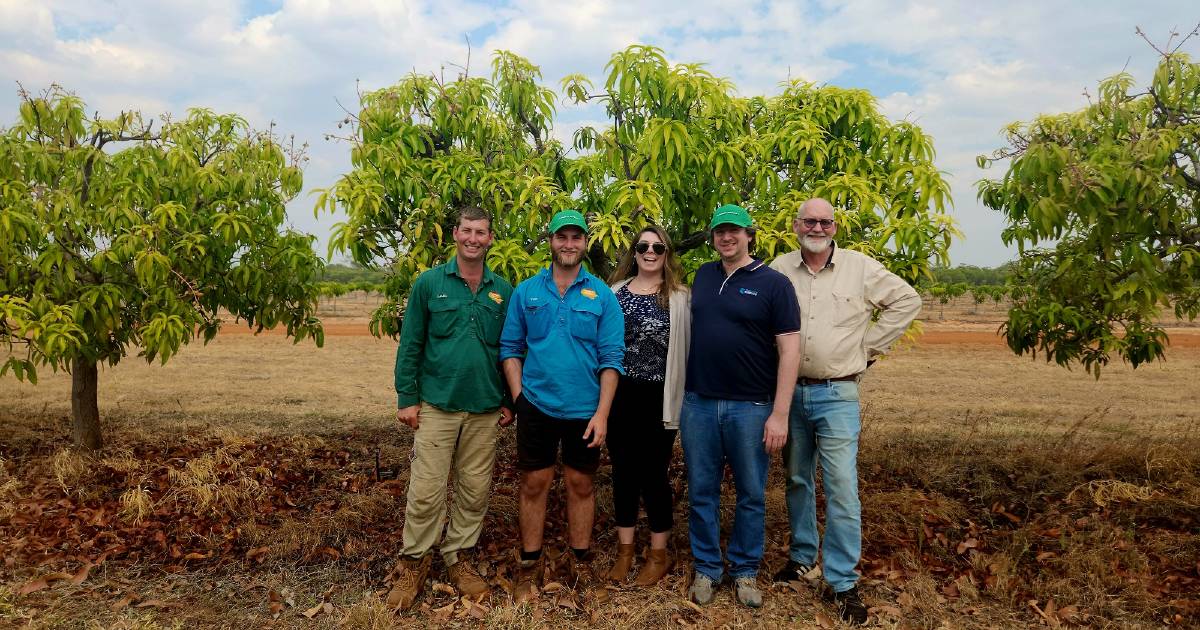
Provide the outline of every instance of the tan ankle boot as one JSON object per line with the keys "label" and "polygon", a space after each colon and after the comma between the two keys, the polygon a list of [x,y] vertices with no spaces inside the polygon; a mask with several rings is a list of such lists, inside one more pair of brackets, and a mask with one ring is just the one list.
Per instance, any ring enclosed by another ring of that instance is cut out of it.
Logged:
{"label": "tan ankle boot", "polygon": [[624,582],[626,579],[633,565],[635,550],[635,544],[630,544],[618,543],[617,555],[612,566],[607,575],[607,579],[617,582]]}
{"label": "tan ankle boot", "polygon": [[666,575],[671,569],[672,562],[666,549],[650,549],[647,555],[647,559],[639,571],[634,584],[641,587],[646,587],[654,585]]}
{"label": "tan ankle boot", "polygon": [[386,599],[387,605],[395,611],[405,612],[413,608],[416,600],[423,590],[431,566],[431,556],[428,554],[419,559],[409,558],[401,558],[392,572],[390,577],[392,585]]}

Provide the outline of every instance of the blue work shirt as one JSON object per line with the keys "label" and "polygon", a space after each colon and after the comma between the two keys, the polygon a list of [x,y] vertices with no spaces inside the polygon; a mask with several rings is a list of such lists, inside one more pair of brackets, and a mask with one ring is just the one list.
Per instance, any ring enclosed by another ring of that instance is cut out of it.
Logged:
{"label": "blue work shirt", "polygon": [[778,362],[776,336],[798,332],[801,326],[798,302],[790,281],[783,275],[756,259],[726,276],[720,260],[704,264],[696,271],[691,294],[692,323],[685,389],[709,398],[750,401],[768,401],[773,399],[776,387]]}
{"label": "blue work shirt", "polygon": [[574,283],[560,297],[550,267],[519,284],[510,298],[509,308],[500,339],[500,360],[523,358],[522,391],[528,401],[544,413],[559,419],[590,420],[598,407],[600,390],[599,371],[608,368],[623,374],[624,342],[624,316],[616,298],[607,285],[581,267]]}

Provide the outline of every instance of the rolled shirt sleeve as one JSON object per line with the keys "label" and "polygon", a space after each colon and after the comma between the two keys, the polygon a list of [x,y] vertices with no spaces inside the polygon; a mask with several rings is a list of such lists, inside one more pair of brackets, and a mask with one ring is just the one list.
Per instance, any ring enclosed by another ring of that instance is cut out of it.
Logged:
{"label": "rolled shirt sleeve", "polygon": [[615,370],[620,374],[625,375],[623,364],[625,349],[624,339],[625,329],[624,314],[614,294],[610,291],[606,291],[602,315],[599,323],[597,351],[598,359],[597,373],[607,368]]}
{"label": "rolled shirt sleeve", "polygon": [[882,264],[876,264],[865,276],[864,297],[872,306],[881,312],[875,324],[867,329],[864,338],[864,349],[869,360],[885,353],[893,342],[903,334],[919,313],[922,305],[921,298],[914,288],[898,276],[888,270]]}
{"label": "rolled shirt sleeve", "polygon": [[416,281],[409,295],[401,328],[400,340],[396,356],[394,372],[398,409],[420,404],[419,377],[419,366],[427,336],[427,327],[428,323],[426,310],[428,282],[424,273]]}
{"label": "rolled shirt sleeve", "polygon": [[524,292],[527,284],[521,283],[512,294],[500,339],[499,358],[501,362],[510,358],[524,359],[527,351],[527,330],[524,309]]}

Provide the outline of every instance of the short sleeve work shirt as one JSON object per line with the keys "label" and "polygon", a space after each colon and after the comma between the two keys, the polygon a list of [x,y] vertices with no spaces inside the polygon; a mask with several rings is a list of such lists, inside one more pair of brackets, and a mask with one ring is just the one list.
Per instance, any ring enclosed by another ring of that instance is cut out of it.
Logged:
{"label": "short sleeve work shirt", "polygon": [[800,314],[795,294],[788,279],[758,259],[726,276],[720,261],[706,263],[697,270],[692,289],[692,340],[687,367],[686,390],[709,398],[761,401],[771,400],[775,392],[778,363],[776,336],[799,332]]}
{"label": "short sleeve work shirt", "polygon": [[432,268],[418,277],[410,294],[402,326],[394,373],[398,404],[401,408],[425,402],[445,410],[484,413],[498,408],[502,402],[504,386],[498,363],[499,339],[512,289],[510,284],[485,267],[481,281],[476,291],[471,291],[454,258],[446,264]]}
{"label": "short sleeve work shirt", "polygon": [[588,420],[594,414],[599,402],[599,371],[608,368],[623,374],[625,319],[616,298],[607,285],[581,267],[575,282],[560,296],[548,267],[535,276],[519,284],[512,295],[500,342],[500,359],[522,358],[522,392],[527,400],[547,415],[561,419]]}

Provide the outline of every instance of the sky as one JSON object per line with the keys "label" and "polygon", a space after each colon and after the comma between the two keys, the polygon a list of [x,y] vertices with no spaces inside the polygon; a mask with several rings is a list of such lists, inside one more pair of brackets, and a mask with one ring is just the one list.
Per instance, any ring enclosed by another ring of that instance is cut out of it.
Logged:
{"label": "sky", "polygon": [[[788,77],[871,91],[889,119],[913,121],[934,138],[937,165],[951,182],[954,215],[964,236],[951,247],[952,264],[995,266],[1016,257],[1001,241],[1002,217],[975,201],[975,181],[1003,176],[999,169],[979,170],[974,157],[1003,147],[1002,127],[1041,114],[1076,110],[1086,105],[1085,89],[1095,95],[1097,82],[1124,69],[1147,85],[1158,56],[1134,30],[1138,26],[1160,47],[1174,30],[1186,34],[1200,22],[1200,5],[1184,0],[980,3],[888,0],[781,2],[726,0],[552,1],[467,2],[427,0],[0,0],[0,127],[17,120],[17,83],[35,91],[56,82],[85,99],[88,109],[110,117],[125,109],[181,115],[193,106],[240,114],[259,130],[270,125],[308,145],[304,192],[288,206],[291,226],[319,236],[319,254],[337,215],[314,216],[312,188],[327,187],[350,168],[348,143],[325,139],[358,103],[358,92],[389,86],[410,72],[456,74],[469,58],[472,75],[488,74],[492,51],[505,48],[540,65],[546,85],[556,90],[563,75],[582,72],[598,82],[609,56],[633,43],[661,47],[672,63],[703,62],[713,74],[731,79],[743,96],[774,94]],[[566,139],[581,123],[603,120],[603,111],[560,103],[556,133]],[[1200,38],[1192,38],[1182,50],[1200,58]]]}

